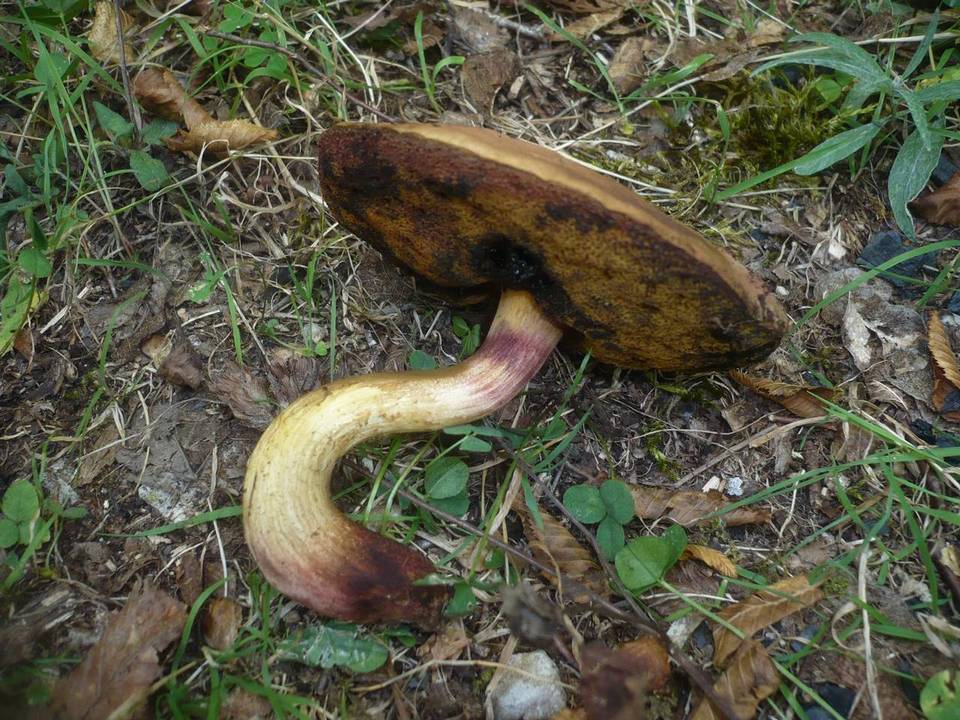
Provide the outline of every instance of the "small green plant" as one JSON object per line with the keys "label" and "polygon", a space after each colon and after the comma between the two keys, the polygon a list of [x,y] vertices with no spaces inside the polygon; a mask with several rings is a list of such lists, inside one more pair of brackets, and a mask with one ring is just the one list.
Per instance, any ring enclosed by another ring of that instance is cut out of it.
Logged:
{"label": "small green plant", "polygon": [[632,495],[623,481],[610,479],[604,482],[599,488],[589,484],[574,485],[567,489],[563,497],[563,504],[578,521],[587,524],[597,524],[596,535],[598,545],[605,559],[611,562],[624,547],[625,543],[624,526],[634,518],[634,504]]}
{"label": "small green plant", "polygon": [[436,458],[427,465],[425,469],[424,491],[427,498],[433,506],[440,510],[456,516],[463,516],[469,508],[469,500],[466,489],[469,477],[469,470],[467,465],[460,459],[448,455]]}
{"label": "small green plant", "polygon": [[414,26],[414,31],[423,84],[431,104],[437,113],[441,113],[442,109],[436,99],[436,93],[437,77],[442,70],[447,67],[462,65],[465,61],[465,57],[460,55],[450,55],[441,59],[431,70],[426,59],[423,31],[423,25],[424,17],[422,11],[417,14]]}
{"label": "small green plant", "polygon": [[[875,57],[851,41],[829,33],[816,32],[798,35],[790,41],[812,43],[813,47],[772,60],[760,66],[755,72],[759,73],[787,64],[799,64],[829,68],[837,73],[838,85],[850,85],[839,111],[854,126],[825,140],[801,157],[759,174],[735,186],[717,193],[716,200],[723,200],[783,173],[791,171],[800,175],[813,175],[862,151],[865,160],[871,143],[894,122],[907,121],[912,127],[900,147],[888,176],[888,196],[897,225],[911,239],[915,238],[915,229],[907,205],[924,187],[938,163],[946,135],[944,125],[946,107],[960,97],[960,80],[952,79],[956,67],[945,67],[951,53],[946,53],[932,71],[918,75],[912,87],[906,83],[917,71],[931,50],[940,15],[935,12],[923,38],[906,67],[899,73],[881,66]],[[865,107],[870,99],[877,98],[872,110]],[[859,118],[867,112],[870,117],[864,122]]]}
{"label": "small green plant", "polygon": [[358,673],[372,672],[382,666],[389,656],[389,647],[381,642],[363,636],[355,625],[333,622],[311,625],[290,635],[279,644],[279,654],[281,658],[294,661],[313,667],[321,667],[325,669],[341,666]]}
{"label": "small green plant", "polygon": [[666,572],[677,562],[687,545],[687,537],[682,525],[673,525],[660,537],[646,536],[633,539],[616,554],[615,561],[617,573],[627,589],[638,593],[661,583]]}
{"label": "small green plant", "polygon": [[950,720],[960,717],[960,675],[957,671],[945,670],[930,677],[921,692],[920,699],[920,704],[926,720]]}
{"label": "small green plant", "polygon": [[471,355],[476,351],[480,344],[481,328],[479,324],[470,324],[460,316],[453,316],[451,321],[453,333],[462,341],[462,350],[461,357],[466,357]]}

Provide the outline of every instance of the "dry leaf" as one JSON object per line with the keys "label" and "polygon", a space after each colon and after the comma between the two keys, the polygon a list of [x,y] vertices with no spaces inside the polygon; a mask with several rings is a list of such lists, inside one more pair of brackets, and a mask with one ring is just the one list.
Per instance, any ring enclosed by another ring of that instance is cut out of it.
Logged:
{"label": "dry leaf", "polygon": [[652,38],[632,36],[625,39],[618,48],[611,60],[608,71],[610,77],[620,94],[628,94],[643,84],[647,76],[646,61],[658,46]]}
{"label": "dry leaf", "polygon": [[[746,641],[741,646],[730,665],[713,687],[719,695],[728,700],[738,720],[750,720],[755,716],[760,703],[775,692],[779,686],[779,675],[765,648],[760,643],[753,641]],[[703,698],[692,714],[690,720],[722,720],[723,715],[718,714],[708,699]]]}
{"label": "dry leaf", "polygon": [[[120,63],[121,59],[117,20],[116,7],[112,0],[98,0],[95,5],[95,14],[93,22],[87,36],[91,54],[97,59],[106,63]],[[132,62],[135,58],[134,50],[127,37],[127,32],[133,25],[133,18],[121,9],[120,14],[120,23],[124,32],[123,53],[123,59],[128,63]]]}
{"label": "dry leaf", "polygon": [[928,342],[930,351],[936,364],[943,373],[946,380],[956,388],[960,388],[960,367],[958,367],[957,359],[951,347],[948,335],[938,312],[934,311],[930,315],[928,323]]}
{"label": "dry leaf", "polygon": [[[649,486],[631,485],[630,490],[634,499],[636,513],[639,518],[652,520],[667,517],[677,523],[688,527],[699,523],[709,516],[726,506],[728,502],[720,492],[713,490],[705,493],[696,491],[673,491],[668,489]],[[770,518],[770,511],[763,508],[741,507],[717,517],[729,526],[768,522]]]}
{"label": "dry leaf", "polygon": [[654,637],[645,637],[612,650],[600,643],[591,643],[581,650],[581,666],[580,699],[589,720],[630,720],[647,716],[647,698],[649,694],[663,689],[670,677],[669,654],[660,641]]}
{"label": "dry leaf", "polygon": [[960,225],[960,171],[951,177],[944,185],[932,192],[920,196],[910,204],[911,210],[919,216],[931,223],[945,225]]}
{"label": "dry leaf", "polygon": [[[719,616],[742,631],[748,639],[757,631],[774,623],[791,614],[807,607],[821,599],[822,592],[817,585],[811,585],[806,575],[801,575],[783,580],[720,612]],[[742,643],[741,639],[722,625],[716,625],[713,630],[715,652],[714,661],[717,666],[723,666]]]}
{"label": "dry leaf", "polygon": [[[604,573],[595,561],[592,553],[580,544],[572,534],[556,519],[544,512],[540,513],[543,520],[543,528],[538,528],[528,512],[523,512],[524,531],[527,537],[529,547],[534,558],[546,566],[554,568],[559,572],[582,583],[587,587],[603,597],[607,597],[609,593]],[[567,599],[574,602],[583,603],[588,601],[587,595],[562,586],[557,576],[545,574],[547,580],[562,590]]]}
{"label": "dry leaf", "polygon": [[187,93],[171,72],[165,69],[147,68],[138,74],[134,82],[134,94],[138,101],[148,112],[166,119],[185,123],[188,129],[213,120],[205,109]]}
{"label": "dry leaf", "polygon": [[292,403],[303,395],[322,384],[323,364],[316,358],[309,358],[286,348],[273,348],[270,352],[267,362],[267,377],[271,392],[281,408]]}
{"label": "dry leaf", "polygon": [[[422,47],[425,50],[440,45],[443,41],[445,37],[445,31],[439,26],[429,17],[425,17],[422,23],[421,31]],[[402,48],[407,55],[416,55],[420,50],[421,44],[417,42],[416,38],[412,38],[405,43]]]}
{"label": "dry leaf", "polygon": [[470,55],[488,53],[496,50],[505,48],[510,41],[510,34],[505,28],[499,27],[492,18],[483,12],[451,3],[449,9],[451,22],[449,28],[452,34],[467,48]]}
{"label": "dry leaf", "polygon": [[737,572],[735,564],[722,553],[712,548],[706,546],[690,544],[686,546],[681,556],[681,560],[693,558],[703,563],[720,574],[729,577],[737,577]]}
{"label": "dry leaf", "polygon": [[168,148],[174,151],[199,153],[203,151],[215,156],[224,156],[231,150],[238,150],[273,140],[278,136],[276,130],[265,128],[243,119],[235,119],[225,121],[211,120],[198,124],[185,133],[181,131],[175,136],[165,141]]}
{"label": "dry leaf", "polygon": [[60,720],[89,720],[93,718],[107,718],[115,711],[123,707],[133,710],[145,700],[152,684],[162,674],[157,654],[179,637],[186,620],[185,606],[147,583],[130,596],[121,612],[112,615],[100,638],[87,654],[82,663],[56,684],[49,707],[50,715]]}
{"label": "dry leaf", "polygon": [[824,416],[827,412],[824,400],[835,402],[839,394],[836,390],[827,388],[789,384],[747,375],[739,371],[730,371],[729,376],[742,385],[768,399],[778,403],[797,416],[805,418]]}
{"label": "dry leaf", "polygon": [[207,17],[212,9],[212,0],[191,0],[185,4],[182,4],[182,0],[168,0],[168,7],[178,7],[178,11],[184,14],[199,17]]}
{"label": "dry leaf", "polygon": [[[541,0],[540,4],[560,11],[575,14],[595,14],[610,11],[617,9],[625,10],[630,4],[629,0]],[[520,4],[515,0],[515,4]]]}
{"label": "dry leaf", "polygon": [[468,56],[462,67],[461,74],[464,90],[481,112],[489,109],[497,93],[503,85],[512,82],[521,71],[519,59],[511,50],[498,49],[483,54]]}
{"label": "dry leaf", "polygon": [[233,646],[236,640],[242,620],[242,608],[236,601],[225,597],[213,597],[204,606],[201,622],[201,628],[205,643],[216,650],[225,650]]}
{"label": "dry leaf", "polygon": [[233,414],[242,424],[255,429],[265,429],[272,419],[274,414],[273,407],[266,385],[262,379],[253,375],[248,369],[230,363],[211,381],[211,389],[215,397],[229,406]]}
{"label": "dry leaf", "polygon": [[510,586],[503,586],[501,590],[503,615],[513,636],[526,644],[539,649],[555,649],[557,645],[567,634],[563,612],[549,600],[536,593],[526,581]]}
{"label": "dry leaf", "polygon": [[625,7],[614,7],[603,11],[592,13],[567,24],[564,28],[565,33],[552,33],[550,37],[552,41],[563,42],[568,34],[578,39],[584,40],[600,30],[618,21],[624,15]]}
{"label": "dry leaf", "polygon": [[23,327],[15,336],[12,346],[27,362],[28,372],[34,358],[35,352],[35,345],[33,333],[29,327]]}
{"label": "dry leaf", "polygon": [[250,692],[240,687],[235,687],[227,696],[220,710],[219,720],[273,720],[276,716],[268,698]]}
{"label": "dry leaf", "polygon": [[203,381],[203,364],[200,357],[189,343],[181,342],[173,347],[160,364],[158,369],[161,376],[171,384],[189,387],[195,390],[201,386]]}
{"label": "dry leaf", "polygon": [[90,450],[84,455],[78,475],[77,484],[83,486],[98,478],[105,470],[113,464],[120,446],[119,439],[119,434],[114,424],[111,423],[103,428]]}
{"label": "dry leaf", "polygon": [[470,645],[471,639],[467,636],[462,622],[450,622],[444,628],[442,632],[436,633],[426,642],[417,649],[417,657],[426,658],[439,663],[452,660],[457,660],[465,649]]}
{"label": "dry leaf", "polygon": [[936,362],[932,363],[933,385],[931,396],[931,406],[943,417],[952,422],[960,422],[960,391],[946,379],[942,369]]}

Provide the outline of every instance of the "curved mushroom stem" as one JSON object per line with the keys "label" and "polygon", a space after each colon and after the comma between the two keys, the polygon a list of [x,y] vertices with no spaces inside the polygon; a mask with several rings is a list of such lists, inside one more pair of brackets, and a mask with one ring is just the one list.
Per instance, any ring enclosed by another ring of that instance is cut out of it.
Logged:
{"label": "curved mushroom stem", "polygon": [[562,331],[541,313],[532,297],[525,292],[505,291],[484,344],[462,364],[437,370],[371,374],[337,381],[305,395],[283,411],[264,432],[247,464],[243,505],[245,536],[256,560],[267,579],[281,592],[326,616],[361,622],[410,621],[426,626],[436,623],[446,592],[442,587],[411,584],[434,571],[432,564],[419,553],[349,521],[333,504],[330,492],[331,474],[338,459],[356,444],[376,436],[433,430],[478,419],[506,403],[536,374],[559,340]]}

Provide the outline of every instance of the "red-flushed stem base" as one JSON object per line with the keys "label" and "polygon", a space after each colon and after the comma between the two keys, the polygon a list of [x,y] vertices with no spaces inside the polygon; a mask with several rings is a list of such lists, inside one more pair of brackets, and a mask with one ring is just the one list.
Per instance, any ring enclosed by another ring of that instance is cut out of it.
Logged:
{"label": "red-flushed stem base", "polygon": [[374,437],[411,432],[431,431],[481,418],[511,400],[539,370],[559,340],[561,331],[540,312],[527,292],[506,291],[484,343],[472,357],[456,366],[436,370],[373,374],[337,381],[307,394],[285,409],[266,429],[247,464],[243,508],[246,539],[265,577],[281,592],[325,616],[360,622],[407,621],[430,627],[438,622],[446,592],[442,586],[419,586],[412,583],[433,572],[432,563],[421,554],[349,521],[333,504],[330,493],[332,471],[339,458],[357,444]]}

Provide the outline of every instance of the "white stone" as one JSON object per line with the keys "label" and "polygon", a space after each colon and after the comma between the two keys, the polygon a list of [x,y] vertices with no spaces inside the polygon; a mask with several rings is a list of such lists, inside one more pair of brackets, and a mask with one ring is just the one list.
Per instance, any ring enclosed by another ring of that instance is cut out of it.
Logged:
{"label": "white stone", "polygon": [[518,671],[506,670],[496,683],[488,687],[495,720],[546,720],[566,707],[566,698],[557,666],[545,651],[539,650],[534,652],[513,654],[508,663],[509,667]]}

